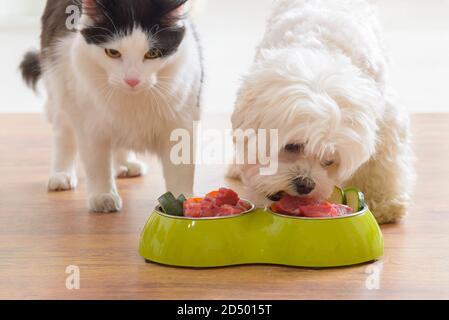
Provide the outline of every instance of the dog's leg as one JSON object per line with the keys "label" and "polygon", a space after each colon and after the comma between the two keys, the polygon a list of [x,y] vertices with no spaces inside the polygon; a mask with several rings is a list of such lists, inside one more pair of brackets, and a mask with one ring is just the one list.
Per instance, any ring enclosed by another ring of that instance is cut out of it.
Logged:
{"label": "dog's leg", "polygon": [[131,178],[140,176],[145,175],[147,168],[142,162],[138,161],[135,152],[129,151],[122,149],[114,151],[114,163],[115,173],[116,177],[121,178]]}
{"label": "dog's leg", "polygon": [[95,212],[115,212],[120,210],[122,206],[122,201],[118,193],[113,175],[112,160],[112,151],[109,143],[91,136],[80,140],[79,147],[81,158],[83,162],[86,174],[88,193],[89,197],[88,201],[89,209]]}
{"label": "dog's leg", "polygon": [[381,129],[380,140],[377,152],[370,162],[363,166],[356,174],[352,180],[346,184],[349,185],[359,187],[365,194],[369,206],[379,223],[392,223],[401,219],[407,212],[410,201],[414,174],[412,164],[412,155],[408,138],[408,125],[407,120],[396,121],[385,122]]}
{"label": "dog's leg", "polygon": [[53,123],[53,147],[52,156],[51,173],[48,184],[48,191],[64,191],[74,189],[77,184],[77,179],[75,165],[75,161],[77,150],[76,139],[72,127],[62,116]]}

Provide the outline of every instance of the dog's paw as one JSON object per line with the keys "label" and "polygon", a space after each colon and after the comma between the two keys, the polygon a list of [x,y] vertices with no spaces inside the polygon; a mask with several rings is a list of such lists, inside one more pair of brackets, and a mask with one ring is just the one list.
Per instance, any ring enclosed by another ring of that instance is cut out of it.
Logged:
{"label": "dog's paw", "polygon": [[89,209],[94,212],[103,213],[108,213],[117,212],[121,210],[122,206],[122,201],[119,195],[112,193],[106,193],[90,196],[89,201]]}
{"label": "dog's paw", "polygon": [[48,186],[48,190],[52,192],[62,191],[66,191],[71,190],[76,188],[77,184],[77,177],[74,175],[67,173],[63,172],[59,172],[54,174],[49,178]]}
{"label": "dog's paw", "polygon": [[370,208],[379,224],[389,224],[396,223],[403,219],[407,212],[408,207],[406,204],[398,203],[383,203],[382,205],[376,204],[370,204]]}
{"label": "dog's paw", "polygon": [[147,170],[147,168],[145,164],[136,160],[137,161],[128,161],[124,164],[121,164],[116,170],[116,174],[117,178],[132,178],[142,176],[146,174]]}

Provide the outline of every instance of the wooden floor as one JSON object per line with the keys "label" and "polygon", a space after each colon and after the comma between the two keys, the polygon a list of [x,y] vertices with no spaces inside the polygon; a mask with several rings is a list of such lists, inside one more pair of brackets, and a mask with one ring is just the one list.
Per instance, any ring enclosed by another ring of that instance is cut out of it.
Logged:
{"label": "wooden floor", "polygon": [[[449,115],[417,115],[413,117],[414,142],[417,158],[418,178],[414,204],[407,219],[401,224],[383,227],[386,248],[385,257],[374,265],[363,265],[347,268],[319,270],[270,266],[249,266],[204,270],[179,269],[144,263],[137,253],[139,234],[163,186],[159,165],[150,160],[150,173],[146,178],[120,181],[119,186],[125,205],[122,213],[105,215],[88,213],[85,206],[84,178],[80,178],[80,188],[73,192],[55,194],[46,192],[46,181],[48,177],[50,146],[50,130],[41,117],[33,115],[0,115],[0,298],[66,299],[99,298],[126,299],[318,299],[326,298],[359,299],[449,298]],[[200,167],[197,192],[203,192],[224,184],[222,169]],[[81,290],[66,290],[66,268],[69,264],[79,266],[81,271]],[[380,290],[368,290],[366,283],[372,270],[380,270]]]}

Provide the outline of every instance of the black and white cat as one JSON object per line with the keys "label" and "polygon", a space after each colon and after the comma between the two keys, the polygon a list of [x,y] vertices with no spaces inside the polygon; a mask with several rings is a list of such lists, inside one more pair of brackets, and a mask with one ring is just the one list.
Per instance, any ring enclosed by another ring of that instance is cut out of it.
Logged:
{"label": "black and white cat", "polygon": [[[144,173],[146,167],[138,161],[132,151],[142,152],[149,151],[159,155],[162,162],[167,188],[176,193],[192,194],[195,168],[193,164],[175,165],[170,159],[172,144],[169,134],[176,129],[193,130],[193,122],[200,117],[199,103],[203,76],[200,47],[193,26],[184,13],[186,0],[48,0],[42,19],[41,51],[28,53],[21,65],[23,77],[33,88],[42,75],[48,94],[46,109],[54,130],[54,146],[49,191],[69,190],[76,186],[75,158],[78,151],[85,168],[89,199],[88,203],[90,210],[97,212],[114,212],[121,209],[122,203],[115,184],[115,177],[137,176]],[[78,7],[82,13],[74,31],[67,28],[67,8],[74,5]]]}

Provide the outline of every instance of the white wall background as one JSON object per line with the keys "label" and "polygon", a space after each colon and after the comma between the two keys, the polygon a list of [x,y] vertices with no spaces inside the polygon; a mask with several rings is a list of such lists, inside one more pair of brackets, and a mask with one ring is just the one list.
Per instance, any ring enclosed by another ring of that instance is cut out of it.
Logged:
{"label": "white wall background", "polygon": [[[378,0],[380,15],[384,25],[386,38],[392,60],[394,84],[403,103],[413,112],[449,112],[449,0]],[[254,48],[264,31],[264,22],[271,0],[201,0],[205,6],[198,14],[197,21],[203,40],[206,58],[206,72],[207,76],[204,107],[207,112],[231,112],[240,76],[246,70],[252,60]],[[40,112],[43,104],[43,94],[36,96],[22,84],[17,67],[25,50],[38,47],[39,29],[39,18],[45,0],[0,0],[0,112]]]}

